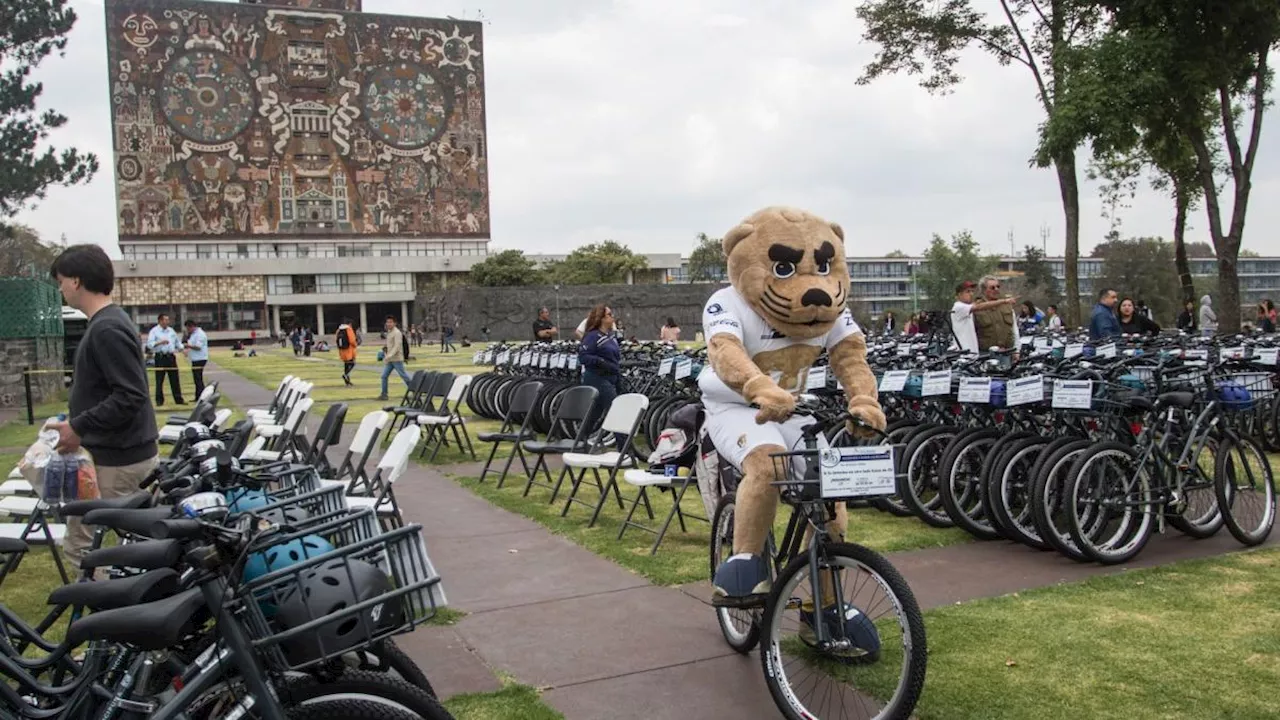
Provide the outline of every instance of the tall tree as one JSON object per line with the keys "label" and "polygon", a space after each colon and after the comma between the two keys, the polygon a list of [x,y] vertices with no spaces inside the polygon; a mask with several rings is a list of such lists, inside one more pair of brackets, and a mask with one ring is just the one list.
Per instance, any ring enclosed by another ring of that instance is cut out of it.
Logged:
{"label": "tall tree", "polygon": [[[1112,70],[1105,85],[1092,94],[1113,100],[1100,115],[1106,126],[1100,136],[1137,119],[1163,118],[1175,133],[1185,139],[1195,157],[1195,182],[1201,192],[1218,267],[1220,329],[1229,333],[1239,330],[1241,317],[1237,266],[1252,186],[1252,179],[1271,82],[1270,53],[1280,42],[1280,4],[1272,0],[1095,0],[1095,5],[1110,12],[1111,28],[1094,51],[1109,53],[1109,61],[1096,66]],[[1225,215],[1224,196],[1230,194],[1230,216]]]}
{"label": "tall tree", "polygon": [[1181,304],[1173,261],[1173,248],[1167,241],[1150,238],[1133,238],[1106,242],[1095,248],[1094,255],[1103,259],[1102,273],[1097,279],[1097,288],[1108,287],[1115,290],[1121,295],[1146,302],[1160,323],[1168,324],[1173,320]]}
{"label": "tall tree", "polygon": [[491,254],[482,261],[472,266],[470,272],[471,280],[476,284],[482,286],[519,286],[539,284],[542,280],[542,273],[538,270],[536,262],[526,257],[522,251],[515,249],[508,249]]}
{"label": "tall tree", "polygon": [[925,255],[925,261],[916,274],[918,285],[933,309],[949,308],[953,302],[956,285],[965,280],[975,281],[996,269],[999,263],[999,255],[981,255],[979,242],[966,230],[955,234],[949,242],[935,234]]}
{"label": "tall tree", "polygon": [[612,240],[606,240],[600,243],[594,243],[575,249],[562,261],[546,266],[546,273],[553,282],[568,285],[613,284],[626,282],[630,274],[647,268],[647,259],[642,255],[636,254],[628,247]]}
{"label": "tall tree", "polygon": [[29,226],[19,225],[0,225],[0,276],[12,276],[45,277],[59,252],[59,248],[43,242],[38,233]]}
{"label": "tall tree", "polygon": [[[858,82],[866,83],[887,74],[903,72],[921,77],[920,86],[931,92],[946,92],[962,80],[956,69],[962,50],[976,44],[1003,65],[1017,64],[1030,74],[1046,117],[1052,117],[1057,109],[1057,93],[1071,82],[1069,57],[1073,47],[1093,36],[1101,12],[1082,0],[997,0],[990,15],[976,9],[972,0],[864,0],[856,14],[866,25],[864,37],[878,46],[878,52]],[[1074,147],[1059,149],[1049,157],[1035,157],[1040,167],[1053,166],[1057,174],[1065,222],[1066,313],[1069,324],[1077,324],[1080,317],[1078,281],[1079,225],[1079,188]]]}
{"label": "tall tree", "polygon": [[727,263],[723,250],[722,240],[718,238],[710,238],[704,233],[698,233],[696,247],[691,253],[689,259],[689,282],[720,282],[726,278],[727,268]]}
{"label": "tall tree", "polygon": [[74,184],[88,180],[97,171],[98,163],[94,155],[80,153],[71,147],[61,151],[45,145],[51,131],[64,125],[68,118],[52,110],[37,113],[36,102],[43,91],[43,84],[28,81],[31,70],[52,53],[62,54],[67,43],[67,35],[77,18],[66,0],[4,0],[0,5],[0,67],[5,68],[0,80],[0,164],[0,225],[32,199],[43,199],[48,186]]}

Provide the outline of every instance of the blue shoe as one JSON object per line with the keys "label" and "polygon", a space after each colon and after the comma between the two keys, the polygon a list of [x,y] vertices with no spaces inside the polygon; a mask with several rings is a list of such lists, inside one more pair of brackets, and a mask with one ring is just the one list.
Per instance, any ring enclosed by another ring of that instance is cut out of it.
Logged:
{"label": "blue shoe", "polygon": [[[836,641],[846,639],[854,646],[847,650],[834,651],[835,659],[869,663],[876,662],[879,658],[881,642],[878,632],[871,619],[850,603],[841,603],[844,609],[843,630],[839,611],[835,605],[825,608],[822,614],[829,640]],[[817,637],[814,627],[815,615],[811,604],[806,602],[800,613],[803,624],[798,634],[801,640],[811,647],[816,649]]]}
{"label": "blue shoe", "polygon": [[770,591],[771,587],[768,564],[761,555],[743,553],[732,556],[717,569],[713,581],[714,591],[713,604],[731,606],[754,603],[761,603]]}

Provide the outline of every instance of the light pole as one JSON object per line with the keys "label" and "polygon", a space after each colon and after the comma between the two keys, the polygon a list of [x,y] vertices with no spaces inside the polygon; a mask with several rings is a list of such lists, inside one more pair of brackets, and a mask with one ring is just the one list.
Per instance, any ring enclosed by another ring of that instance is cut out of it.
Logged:
{"label": "light pole", "polygon": [[920,262],[912,260],[908,263],[911,280],[913,308],[913,314],[919,313],[919,306],[918,287],[916,273]]}
{"label": "light pole", "polygon": [[556,327],[559,328],[560,326],[559,311],[559,299],[560,285],[557,283],[554,287],[556,300],[555,321]]}

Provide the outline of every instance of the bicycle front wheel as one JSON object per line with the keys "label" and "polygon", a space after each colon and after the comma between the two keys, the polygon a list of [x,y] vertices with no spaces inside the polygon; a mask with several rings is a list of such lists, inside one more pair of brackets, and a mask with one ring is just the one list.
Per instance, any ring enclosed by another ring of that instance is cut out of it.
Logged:
{"label": "bicycle front wheel", "polygon": [[[786,718],[851,718],[889,720],[909,718],[925,685],[927,646],[922,615],[908,584],[886,559],[872,550],[855,544],[829,543],[820,549],[819,588],[813,588],[808,553],[793,560],[777,578],[763,615],[761,657],[767,683],[777,706]],[[827,643],[818,642],[817,623],[826,626]]]}
{"label": "bicycle front wheel", "polygon": [[1248,437],[1238,436],[1221,442],[1216,460],[1215,482],[1218,504],[1230,532],[1240,542],[1249,546],[1259,545],[1267,539],[1274,525],[1276,510],[1273,474],[1268,458],[1256,441]]}

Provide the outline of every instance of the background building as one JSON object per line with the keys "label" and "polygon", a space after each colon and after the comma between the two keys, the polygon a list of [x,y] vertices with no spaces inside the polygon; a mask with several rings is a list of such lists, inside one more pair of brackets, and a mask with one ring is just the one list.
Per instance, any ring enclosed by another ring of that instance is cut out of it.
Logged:
{"label": "background building", "polygon": [[120,260],[118,300],[144,328],[162,311],[202,321],[213,339],[248,337],[299,324],[330,330],[341,317],[399,315],[407,325],[420,276],[464,272],[485,254],[490,230],[481,25],[474,22],[357,13],[359,0],[275,0],[237,4],[174,0],[115,0],[106,7]]}

